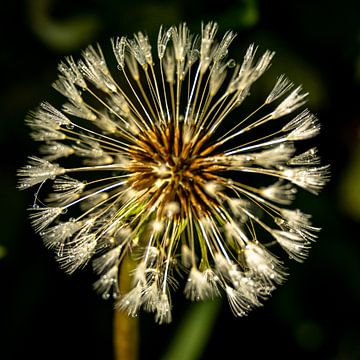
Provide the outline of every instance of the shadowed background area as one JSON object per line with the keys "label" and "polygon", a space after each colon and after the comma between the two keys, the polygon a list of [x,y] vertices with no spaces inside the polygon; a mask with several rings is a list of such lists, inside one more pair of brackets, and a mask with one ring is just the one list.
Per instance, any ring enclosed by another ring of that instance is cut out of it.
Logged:
{"label": "shadowed background area", "polygon": [[[216,20],[220,26],[220,34],[231,28],[239,34],[229,54],[239,61],[249,43],[257,43],[261,50],[270,49],[277,52],[271,69],[255,88],[248,102],[263,97],[262,83],[266,89],[278,74],[284,73],[296,84],[301,84],[310,93],[308,105],[322,122],[322,132],[311,144],[317,143],[324,163],[331,163],[332,179],[318,198],[300,191],[296,206],[313,215],[314,223],[323,229],[305,264],[289,263],[289,280],[276,291],[263,307],[252,312],[247,318],[235,319],[227,306],[222,306],[201,359],[233,358],[320,359],[353,360],[360,359],[360,250],[358,225],[360,220],[360,112],[359,108],[360,48],[359,2],[354,0],[334,1],[305,1],[227,0],[211,3],[204,1],[144,1],[92,0],[88,1],[30,0],[9,3],[1,15],[2,45],[0,59],[2,73],[0,131],[1,160],[0,257],[1,300],[0,315],[0,359],[112,359],[112,303],[103,300],[92,289],[93,276],[91,269],[69,276],[63,273],[30,227],[25,208],[33,202],[32,191],[20,192],[16,190],[15,170],[25,163],[27,155],[36,152],[37,145],[31,141],[24,123],[25,114],[44,100],[56,103],[59,97],[50,86],[57,76],[57,64],[65,55],[74,54],[76,58],[87,44],[99,42],[103,46],[105,55],[114,64],[109,38],[116,35],[129,35],[138,30],[146,31],[151,39],[155,40],[159,26],[176,24],[185,20],[193,32],[199,32],[201,20]],[[141,315],[141,358],[158,359],[165,353],[190,304],[179,291],[174,297],[174,320],[171,325],[161,326],[154,324],[152,316]],[[197,338],[195,328],[188,336]]]}

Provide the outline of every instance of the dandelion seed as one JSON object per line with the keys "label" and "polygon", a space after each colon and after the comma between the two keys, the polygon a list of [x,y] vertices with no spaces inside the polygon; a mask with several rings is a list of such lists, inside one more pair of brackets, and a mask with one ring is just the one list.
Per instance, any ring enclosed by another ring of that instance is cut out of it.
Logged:
{"label": "dandelion seed", "polygon": [[54,180],[56,176],[64,174],[66,170],[55,164],[51,163],[46,160],[33,156],[29,158],[29,164],[18,170],[18,175],[21,179],[19,185],[19,189],[25,189],[35,185],[43,182],[49,179]]}
{"label": "dandelion seed", "polygon": [[259,189],[259,193],[264,197],[271,200],[284,205],[291,204],[291,203],[295,198],[296,192],[297,194],[297,190],[292,184],[288,183],[284,183],[283,181],[277,181],[277,182],[267,187],[264,187]]}
{"label": "dandelion seed", "polygon": [[[255,164],[260,165],[265,168],[276,167],[279,165],[283,164],[288,161],[295,151],[292,143],[284,143],[279,145],[268,150],[265,150],[261,152],[257,153],[253,155]],[[250,156],[252,155],[247,155]]]}
{"label": "dandelion seed", "polygon": [[294,111],[306,103],[305,98],[307,97],[308,93],[301,93],[303,87],[299,86],[288,95],[275,109],[271,114],[271,118],[274,119],[281,117],[293,112]]}
{"label": "dandelion seed", "polygon": [[213,273],[208,271],[201,272],[195,267],[191,269],[184,291],[186,297],[193,301],[197,301],[202,300],[213,297],[213,296],[217,291],[216,284],[214,281],[210,281],[214,278]]}
{"label": "dandelion seed", "polygon": [[[28,164],[18,170],[20,190],[38,185],[35,203],[30,215],[35,230],[39,232],[46,246],[54,250],[60,266],[70,274],[91,262],[99,278],[93,286],[104,298],[116,297],[116,308],[136,317],[143,309],[154,313],[157,323],[171,322],[171,294],[179,285],[175,270],[187,272],[184,290],[185,296],[194,301],[226,295],[234,315],[244,316],[252,309],[261,305],[278,284],[282,283],[287,275],[283,261],[271,252],[281,247],[293,260],[304,261],[319,230],[311,224],[309,215],[290,208],[299,187],[317,194],[329,179],[329,166],[321,166],[316,147],[297,155],[294,143],[317,135],[320,128],[317,118],[308,110],[298,111],[290,121],[282,118],[304,106],[306,95],[299,86],[291,91],[292,84],[283,74],[278,78],[268,96],[248,114],[241,110],[241,103],[249,100],[252,86],[270,66],[275,53],[266,50],[262,55],[254,44],[249,46],[241,63],[228,58],[229,47],[235,36],[230,30],[217,41],[218,25],[214,21],[202,25],[200,37],[193,35],[185,23],[165,29],[160,27],[155,52],[146,33],[138,32],[131,38],[121,37],[110,40],[118,66],[113,70],[108,68],[100,47],[89,46],[78,61],[68,56],[58,67],[60,74],[53,87],[65,97],[61,112],[46,102],[26,118],[34,140],[43,142],[39,150],[43,157],[31,156]],[[119,294],[119,270],[128,255],[136,262],[129,292]],[[44,196],[48,184],[53,186],[53,192]],[[264,179],[262,188],[251,177]],[[270,122],[278,130],[265,126]]]}
{"label": "dandelion seed", "polygon": [[319,165],[320,163],[320,157],[318,156],[318,152],[316,148],[311,148],[305,152],[298,155],[292,158],[288,161],[288,165],[308,165],[306,166]]}
{"label": "dandelion seed", "polygon": [[93,121],[97,119],[96,115],[87,107],[85,103],[64,103],[62,107],[63,111],[70,115],[71,115],[87,120]]}
{"label": "dandelion seed", "polygon": [[254,243],[249,243],[245,248],[244,252],[246,263],[250,271],[255,273],[258,276],[266,283],[270,283],[274,282],[279,284],[283,282],[285,274],[282,264],[275,256],[270,253],[264,248]]}
{"label": "dandelion seed", "polygon": [[41,232],[43,230],[47,228],[47,226],[53,222],[62,213],[64,209],[60,207],[54,207],[50,208],[33,208],[29,209],[34,212],[30,215],[30,219],[32,220],[32,224],[34,228],[37,232]]}
{"label": "dandelion seed", "polygon": [[292,232],[278,230],[274,230],[272,233],[277,241],[289,255],[292,258],[300,262],[301,262],[307,257],[309,248],[309,243],[306,242],[303,237],[296,233]]}
{"label": "dandelion seed", "polygon": [[281,75],[278,79],[274,87],[270,93],[265,101],[266,104],[269,104],[281,97],[292,88],[293,84],[283,75]]}
{"label": "dandelion seed", "polygon": [[116,265],[111,268],[97,280],[94,284],[94,288],[97,292],[101,294],[104,299],[107,299],[111,297],[111,296],[115,298],[118,297],[119,292],[118,281],[119,273],[119,269],[117,265]]}
{"label": "dandelion seed", "polygon": [[310,167],[288,168],[284,168],[282,171],[283,176],[290,181],[299,186],[315,194],[319,192],[328,180],[329,178],[329,166],[323,166],[321,167]]}
{"label": "dandelion seed", "polygon": [[83,225],[81,221],[76,222],[74,221],[70,221],[62,223],[46,229],[40,232],[41,237],[42,236],[45,246],[51,249],[62,252],[66,241],[70,239],[76,232],[80,230]]}
{"label": "dandelion seed", "polygon": [[164,293],[162,293],[158,302],[156,305],[155,317],[155,321],[159,323],[159,324],[171,322],[172,318],[171,313],[171,307],[168,295]]}
{"label": "dandelion seed", "polygon": [[274,220],[280,228],[287,231],[294,232],[298,234],[308,242],[313,241],[317,238],[317,234],[320,230],[320,228],[312,226],[310,220],[311,216],[303,213],[299,210],[295,210],[281,209],[280,214],[282,217]]}
{"label": "dandelion seed", "polygon": [[119,68],[123,69],[125,64],[125,59],[126,41],[126,37],[120,37],[122,38],[111,39],[111,42],[113,47],[113,51],[115,55],[116,59],[118,63]]}
{"label": "dandelion seed", "polygon": [[70,274],[74,273],[77,269],[85,267],[95,253],[97,243],[96,234],[87,234],[77,237],[73,243],[64,248],[63,253],[59,254],[57,259],[60,265],[60,267]]}
{"label": "dandelion seed", "polygon": [[123,246],[119,245],[100,256],[93,261],[93,267],[96,272],[96,273],[101,274],[108,271],[110,269],[108,268],[113,268],[118,260],[121,252],[122,247]]}
{"label": "dandelion seed", "polygon": [[129,316],[133,316],[134,317],[138,315],[138,313],[143,301],[142,298],[144,290],[142,285],[139,282],[135,287],[126,294],[120,298],[120,299],[117,303],[116,307],[127,312]]}
{"label": "dandelion seed", "polygon": [[243,295],[243,294],[229,286],[227,286],[225,290],[229,303],[231,309],[233,313],[237,316],[244,316],[247,314],[251,307],[248,303],[246,299]]}
{"label": "dandelion seed", "polygon": [[307,110],[305,110],[297,116],[291,121],[282,128],[282,131],[287,131],[292,130],[287,136],[287,140],[302,140],[307,139],[313,137],[317,135],[320,129],[317,118]]}
{"label": "dandelion seed", "polygon": [[30,127],[35,128],[46,128],[55,130],[59,130],[62,125],[71,125],[71,120],[67,118],[64,114],[55,108],[50,104],[46,102],[42,102],[37,112],[30,113],[26,120],[26,122]]}
{"label": "dandelion seed", "polygon": [[41,154],[45,155],[43,158],[46,160],[52,162],[50,161],[56,160],[63,157],[67,157],[73,154],[74,154],[75,150],[71,147],[61,143],[53,141],[49,141],[44,145],[41,146],[39,150]]}

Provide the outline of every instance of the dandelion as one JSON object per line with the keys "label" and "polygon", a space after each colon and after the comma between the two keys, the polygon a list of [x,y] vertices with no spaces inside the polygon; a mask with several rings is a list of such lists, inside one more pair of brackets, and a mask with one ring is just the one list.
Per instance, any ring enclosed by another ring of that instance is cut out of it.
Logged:
{"label": "dandelion", "polygon": [[[157,323],[171,322],[171,292],[180,286],[175,270],[184,271],[188,277],[183,290],[186,297],[194,301],[226,295],[234,315],[242,316],[261,304],[286,277],[286,269],[281,257],[286,256],[298,261],[304,260],[319,229],[311,225],[309,215],[290,208],[299,187],[316,194],[328,180],[328,166],[321,166],[315,147],[297,155],[295,143],[315,136],[319,131],[318,119],[308,110],[299,110],[305,103],[307,94],[281,74],[267,97],[249,113],[242,111],[239,105],[248,99],[252,86],[270,66],[275,53],[267,51],[260,56],[256,47],[251,44],[240,63],[228,58],[228,49],[236,35],[228,31],[219,42],[216,37],[219,26],[211,22],[202,26],[200,36],[193,35],[185,23],[166,29],[160,28],[155,52],[147,35],[140,31],[131,38],[123,37],[112,39],[112,47],[118,66],[112,72],[108,67],[100,47],[88,47],[77,62],[69,56],[58,67],[60,74],[53,87],[66,98],[60,110],[45,102],[27,118],[34,140],[42,142],[40,156],[31,156],[28,164],[19,170],[20,189],[38,186],[30,218],[47,246],[54,251],[61,267],[70,274],[91,262],[99,278],[93,287],[105,298],[114,297],[118,308],[135,317],[141,309],[154,313]],[[129,256],[136,262],[130,289],[127,293],[120,293],[119,278],[121,264]]]}

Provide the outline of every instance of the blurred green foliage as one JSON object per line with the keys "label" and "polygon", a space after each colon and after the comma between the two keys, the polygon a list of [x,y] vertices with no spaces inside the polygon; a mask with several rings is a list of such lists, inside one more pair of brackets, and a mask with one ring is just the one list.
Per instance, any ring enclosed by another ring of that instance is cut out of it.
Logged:
{"label": "blurred green foliage", "polygon": [[78,49],[83,46],[92,41],[100,29],[101,23],[95,14],[88,14],[84,13],[72,15],[68,18],[59,20],[52,17],[51,13],[54,0],[28,0],[27,4],[27,8],[29,23],[34,33],[45,44],[51,48],[60,51],[66,51]]}
{"label": "blurred green foliage", "polygon": [[355,145],[351,152],[351,156],[342,176],[342,180],[340,188],[340,200],[344,208],[355,220],[360,221],[360,126],[359,128],[359,139],[358,144]]}
{"label": "blurred green foliage", "polygon": [[7,252],[5,247],[4,246],[0,246],[0,259],[6,256]]}
{"label": "blurred green foliage", "polygon": [[207,301],[193,304],[189,306],[189,310],[185,313],[170,344],[164,348],[168,348],[165,355],[162,358],[162,360],[197,360],[202,356],[217,317],[221,303],[220,301]]}

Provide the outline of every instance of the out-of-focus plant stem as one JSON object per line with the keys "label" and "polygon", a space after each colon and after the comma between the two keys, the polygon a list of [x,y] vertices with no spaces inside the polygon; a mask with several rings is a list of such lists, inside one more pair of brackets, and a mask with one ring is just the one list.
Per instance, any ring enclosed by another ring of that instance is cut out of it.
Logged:
{"label": "out-of-focus plant stem", "polygon": [[[113,334],[114,354],[114,360],[138,360],[138,355],[139,334],[138,325],[138,318],[128,316],[124,311],[114,310]],[[122,262],[119,276],[120,292],[125,293],[131,289],[131,273],[134,268],[134,262],[128,255]]]}
{"label": "out-of-focus plant stem", "polygon": [[220,307],[221,302],[217,300],[212,301],[208,301],[192,304],[187,312],[184,316],[165,355],[160,359],[165,360],[196,360],[200,359],[207,344],[217,317]]}

